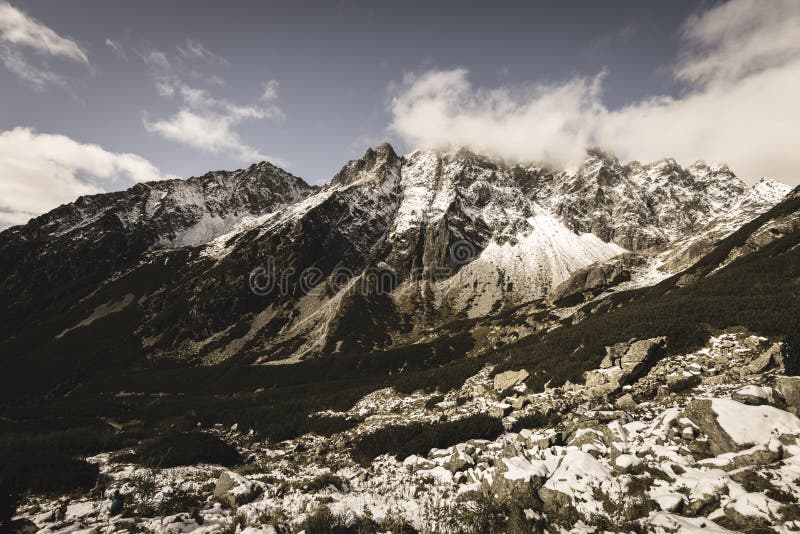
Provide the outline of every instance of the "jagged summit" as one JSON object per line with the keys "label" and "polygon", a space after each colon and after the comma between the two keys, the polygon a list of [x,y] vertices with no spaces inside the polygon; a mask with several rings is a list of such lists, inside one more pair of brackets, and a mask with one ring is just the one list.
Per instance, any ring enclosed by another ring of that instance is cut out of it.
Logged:
{"label": "jagged summit", "polygon": [[397,165],[401,160],[389,143],[385,142],[375,148],[369,147],[360,159],[351,160],[331,179],[330,184],[334,186],[341,186],[348,185],[360,180],[371,180],[369,179],[381,180],[392,167]]}

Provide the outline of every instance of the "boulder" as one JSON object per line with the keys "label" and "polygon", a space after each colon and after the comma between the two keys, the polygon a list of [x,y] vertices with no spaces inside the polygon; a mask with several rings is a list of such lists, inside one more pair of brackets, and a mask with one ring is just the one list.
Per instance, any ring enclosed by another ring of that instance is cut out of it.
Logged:
{"label": "boulder", "polygon": [[629,383],[633,382],[645,374],[660,357],[663,353],[667,345],[666,337],[661,336],[654,338],[643,340],[633,342],[629,347],[625,353],[620,359],[620,365],[626,376],[625,382]]}
{"label": "boulder", "polygon": [[213,495],[215,499],[227,504],[232,508],[251,502],[260,494],[261,488],[258,484],[232,471],[224,471],[220,476],[216,484]]}
{"label": "boulder", "polygon": [[783,436],[800,436],[800,418],[788,412],[768,405],[750,406],[728,399],[695,399],[685,407],[685,414],[700,430],[708,439],[711,453],[716,456],[731,452],[735,452],[756,445],[769,443],[774,439],[779,439]]}
{"label": "boulder", "polygon": [[735,441],[726,433],[717,421],[717,415],[712,408],[712,401],[708,399],[694,399],[685,407],[685,414],[700,430],[708,439],[711,453],[716,456],[730,452],[738,451],[739,448]]}
{"label": "boulder", "polygon": [[601,368],[584,373],[584,382],[588,397],[604,396],[618,391],[622,386],[633,383],[644,375],[662,355],[666,346],[666,338],[662,336],[645,340],[634,341],[627,343],[620,343],[606,347],[606,354],[601,364]]}
{"label": "boulder", "polygon": [[699,385],[701,381],[701,376],[685,372],[675,374],[667,375],[666,379],[668,391],[676,393],[687,390]]}
{"label": "boulder", "polygon": [[771,388],[753,385],[748,385],[738,390],[732,394],[732,398],[738,402],[748,405],[758,405],[769,404],[771,405],[775,403],[775,399]]}
{"label": "boulder", "polygon": [[495,418],[502,418],[506,416],[510,412],[512,408],[510,404],[504,403],[495,403],[489,408],[488,413],[489,416]]}
{"label": "boulder", "polygon": [[410,470],[415,472],[421,470],[428,470],[434,468],[435,464],[429,460],[425,458],[415,455],[411,455],[403,460],[403,465]]}
{"label": "boulder", "polygon": [[642,463],[642,460],[635,455],[631,454],[619,454],[614,461],[614,465],[616,469],[622,472],[627,472],[634,468]]}
{"label": "boulder", "polygon": [[526,406],[530,403],[530,398],[523,396],[521,397],[515,397],[509,400],[512,407],[516,410],[520,410]]}
{"label": "boulder", "polygon": [[780,460],[783,458],[783,448],[781,443],[777,440],[771,440],[768,444],[756,446],[750,449],[741,452],[733,456],[731,460],[733,469],[737,469],[745,467],[765,465],[771,464]]}
{"label": "boulder", "polygon": [[744,493],[731,500],[724,508],[724,513],[726,517],[736,528],[744,531],[748,531],[755,528],[765,528],[772,524],[778,515],[780,508],[780,503],[774,501],[762,493]]}
{"label": "boulder", "polygon": [[750,372],[755,374],[763,372],[775,365],[783,365],[783,345],[780,343],[775,343],[766,351],[751,361],[747,367]]}
{"label": "boulder", "polygon": [[508,371],[495,375],[493,385],[495,390],[499,392],[504,391],[521,383],[529,377],[529,373],[523,369],[518,371]]}
{"label": "boulder", "polygon": [[453,473],[460,471],[467,467],[473,466],[475,462],[471,456],[465,452],[456,450],[443,465],[447,469]]}
{"label": "boulder", "polygon": [[602,428],[598,427],[583,427],[576,430],[567,440],[567,446],[573,446],[587,451],[605,449],[608,445],[608,441]]}
{"label": "boulder", "polygon": [[566,280],[553,289],[549,297],[549,301],[559,306],[572,306],[599,294],[609,288],[631,279],[632,268],[645,264],[645,256],[633,253],[625,253],[605,262],[594,263],[587,267],[577,270]]}
{"label": "boulder", "polygon": [[775,383],[775,389],[786,403],[788,407],[787,410],[797,415],[800,414],[800,377],[790,376],[778,378]]}
{"label": "boulder", "polygon": [[600,368],[603,369],[607,369],[619,364],[619,360],[628,348],[629,344],[625,342],[621,342],[613,345],[605,347],[606,353],[601,363]]}
{"label": "boulder", "polygon": [[494,477],[492,491],[502,498],[538,490],[547,477],[548,471],[545,462],[537,460],[528,460],[522,456],[515,456],[506,458],[501,458],[497,465],[496,476]]}
{"label": "boulder", "polygon": [[613,479],[610,471],[593,457],[589,454],[579,450],[570,450],[561,460],[558,466],[538,491],[545,513],[558,517],[570,510],[576,510],[584,516],[590,516],[601,512],[601,507],[597,494],[606,492],[611,485]]}
{"label": "boulder", "polygon": [[619,409],[627,411],[632,411],[636,409],[638,405],[630,393],[626,393],[617,399],[616,404]]}

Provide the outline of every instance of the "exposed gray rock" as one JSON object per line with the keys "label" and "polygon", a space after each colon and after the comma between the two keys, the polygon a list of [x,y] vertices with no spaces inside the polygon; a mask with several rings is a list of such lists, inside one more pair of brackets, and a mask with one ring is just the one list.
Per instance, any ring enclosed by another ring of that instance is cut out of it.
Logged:
{"label": "exposed gray rock", "polygon": [[675,374],[667,375],[666,379],[668,388],[670,392],[675,392],[675,393],[687,390],[692,388],[701,383],[701,379],[700,375],[679,373],[680,374]]}
{"label": "exposed gray rock", "polygon": [[631,411],[636,409],[638,405],[630,393],[626,393],[617,399],[616,404],[621,410]]}
{"label": "exposed gray rock", "polygon": [[783,455],[783,448],[779,441],[775,440],[765,446],[754,447],[752,451],[743,452],[734,456],[731,463],[731,468],[737,469],[745,467],[765,465],[773,463],[782,459]]}
{"label": "exposed gray rock", "polygon": [[451,456],[442,466],[454,473],[460,471],[466,467],[474,465],[474,459],[470,455],[465,452],[456,450]]}
{"label": "exposed gray rock", "polygon": [[658,360],[662,356],[667,345],[666,337],[661,336],[649,339],[616,344],[610,347],[606,347],[606,353],[600,369],[588,371],[583,375],[587,394],[591,397],[607,395],[618,390],[624,385],[633,383],[644,375]]}
{"label": "exposed gray rock", "polygon": [[764,404],[775,405],[775,396],[771,388],[763,387],[761,386],[749,385],[733,393],[732,398],[740,403],[750,405],[762,405]]}
{"label": "exposed gray rock", "polygon": [[708,439],[711,453],[716,456],[727,453],[738,451],[739,447],[736,443],[724,430],[718,423],[716,414],[712,408],[712,402],[707,399],[694,399],[685,407],[685,414],[700,430]]}
{"label": "exposed gray rock", "polygon": [[667,345],[667,338],[662,336],[654,338],[643,340],[633,342],[627,350],[620,360],[620,365],[625,373],[627,382],[634,381],[646,373],[663,353]]}
{"label": "exposed gray rock", "polygon": [[233,508],[253,501],[261,492],[261,487],[256,483],[236,473],[229,471],[223,471],[216,483],[213,495],[215,499],[226,503]]}
{"label": "exposed gray rock", "polygon": [[520,410],[526,406],[530,403],[530,399],[527,397],[521,396],[523,397],[514,397],[508,401],[515,410]]}
{"label": "exposed gray rock", "polygon": [[498,403],[493,405],[489,408],[488,413],[491,417],[498,418],[504,417],[510,413],[512,409],[511,405],[504,403]]}
{"label": "exposed gray rock", "polygon": [[760,373],[775,365],[783,365],[783,345],[780,343],[775,343],[766,351],[756,358],[749,364],[748,369],[753,373]]}
{"label": "exposed gray rock", "polygon": [[491,489],[499,498],[507,498],[515,495],[535,493],[547,478],[548,471],[544,463],[539,461],[531,462],[523,456],[517,455],[503,458],[497,463],[495,475]]}
{"label": "exposed gray rock", "polygon": [[785,401],[788,407],[787,410],[796,415],[800,415],[800,377],[791,376],[786,376],[784,377],[779,377],[775,383],[775,389]]}
{"label": "exposed gray rock", "polygon": [[525,369],[517,371],[508,371],[495,375],[493,383],[494,389],[499,392],[504,391],[521,383],[528,378],[529,374]]}
{"label": "exposed gray rock", "polygon": [[643,265],[646,261],[645,256],[633,253],[626,253],[605,262],[593,264],[574,273],[551,293],[549,300],[558,306],[572,306],[599,294],[606,290],[631,279],[633,268]]}

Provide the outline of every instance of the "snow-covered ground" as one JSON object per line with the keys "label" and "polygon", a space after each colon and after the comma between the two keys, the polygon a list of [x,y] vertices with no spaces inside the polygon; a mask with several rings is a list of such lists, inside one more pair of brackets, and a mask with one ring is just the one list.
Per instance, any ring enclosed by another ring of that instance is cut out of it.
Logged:
{"label": "snow-covered ground", "polygon": [[[311,435],[280,443],[260,442],[245,430],[210,429],[238,446],[251,458],[248,464],[230,473],[216,465],[154,470],[112,462],[109,453],[92,458],[110,479],[106,495],[119,488],[131,506],[138,500],[142,479],[153,480],[156,490],[148,498],[155,504],[182,490],[198,496],[198,510],[172,510],[164,516],[119,518],[108,516],[109,500],[79,496],[67,505],[65,518],[55,521],[53,514],[59,503],[32,496],[21,505],[19,517],[31,521],[30,528],[42,532],[106,532],[141,529],[159,532],[212,532],[217,531],[266,532],[297,531],[307,517],[324,506],[345,520],[368,516],[378,522],[404,520],[420,532],[458,532],[458,512],[490,499],[508,503],[520,498],[529,525],[547,525],[561,531],[591,532],[636,528],[654,532],[734,532],[761,525],[782,533],[800,530],[797,497],[800,493],[800,420],[797,416],[800,379],[783,375],[781,345],[739,332],[712,337],[706,346],[690,354],[670,356],[657,361],[645,376],[631,384],[598,382],[598,376],[618,377],[624,370],[587,375],[587,386],[571,384],[533,394],[521,383],[499,394],[487,367],[433,407],[426,407],[429,394],[399,395],[391,390],[379,390],[363,398],[348,413],[364,420],[358,427],[327,439]],[[556,414],[561,421],[549,428],[522,428],[491,441],[473,440],[407,458],[379,457],[366,467],[356,463],[348,456],[353,437],[393,424],[454,419],[481,412],[501,417],[507,429],[528,413]],[[219,491],[224,478],[230,486]]]}

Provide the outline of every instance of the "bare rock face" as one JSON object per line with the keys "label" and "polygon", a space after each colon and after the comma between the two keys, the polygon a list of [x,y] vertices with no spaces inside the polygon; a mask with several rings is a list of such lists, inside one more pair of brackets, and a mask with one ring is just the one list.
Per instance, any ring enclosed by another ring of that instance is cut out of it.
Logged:
{"label": "bare rock face", "polygon": [[749,370],[753,373],[760,373],[775,365],[783,365],[783,345],[780,343],[775,343],[766,351],[752,361],[748,367]]}
{"label": "bare rock face", "polygon": [[216,484],[213,495],[215,499],[225,502],[232,508],[248,503],[255,499],[261,492],[261,487],[253,481],[247,479],[236,473],[228,471],[224,471],[220,476]]}
{"label": "bare rock face", "polygon": [[663,354],[667,344],[666,336],[659,337],[625,343],[618,343],[612,346],[606,347],[606,354],[600,365],[600,369],[588,371],[584,375],[585,384],[591,396],[596,396],[608,394],[617,391],[623,386],[634,382],[646,374],[647,372]]}
{"label": "bare rock face", "polygon": [[748,385],[736,391],[732,395],[732,399],[743,404],[750,405],[776,405],[776,399],[771,388],[753,385]]}
{"label": "bare rock face", "polygon": [[634,381],[646,373],[663,353],[667,345],[667,338],[662,336],[633,342],[621,358],[619,364],[626,375],[627,381]]}
{"label": "bare rock face", "polygon": [[500,459],[497,465],[496,475],[493,482],[492,490],[498,495],[504,497],[511,497],[515,495],[535,493],[542,485],[547,478],[548,470],[544,462],[538,461],[533,462],[522,456],[514,456]]}
{"label": "bare rock face", "polygon": [[529,374],[526,370],[523,369],[518,371],[506,371],[495,376],[493,385],[495,390],[499,392],[504,391],[521,383],[528,378]]}
{"label": "bare rock face", "polygon": [[790,376],[784,376],[778,378],[775,383],[775,389],[785,401],[788,407],[786,410],[796,415],[800,415],[800,377]]}
{"label": "bare rock face", "polygon": [[677,392],[684,391],[698,385],[701,381],[701,376],[692,374],[677,373],[675,374],[666,375],[667,389],[671,392]]}
{"label": "bare rock face", "polygon": [[717,415],[712,408],[712,401],[705,399],[695,399],[686,406],[685,414],[700,430],[704,435],[708,438],[711,452],[716,456],[725,453],[739,451],[739,447],[732,437],[728,435],[719,423],[717,419]]}
{"label": "bare rock face", "polygon": [[558,306],[571,306],[577,304],[597,295],[623,282],[631,280],[633,269],[646,263],[645,256],[633,253],[626,253],[606,262],[596,263],[575,272],[570,277],[555,288],[549,297],[549,301]]}
{"label": "bare rock face", "polygon": [[[38,376],[39,365],[58,365],[51,375],[102,376],[112,365],[106,355],[113,352],[131,369],[168,361],[193,364],[288,362],[337,354],[367,353],[419,341],[421,334],[460,317],[483,320],[543,298],[567,279],[554,299],[578,302],[629,279],[646,248],[673,243],[734,208],[748,188],[726,168],[701,165],[684,168],[671,160],[623,165],[613,156],[592,150],[578,169],[557,170],[531,164],[510,165],[464,151],[454,154],[424,151],[401,157],[384,144],[347,163],[328,185],[316,188],[266,162],[235,172],[214,172],[197,178],[140,184],[124,192],[86,197],[0,234],[0,346],[29,377]],[[99,310],[107,310],[130,295],[133,300],[103,321],[85,322]],[[359,286],[373,274],[386,283]],[[263,291],[283,275],[278,290]],[[357,283],[343,285],[340,274]],[[58,383],[42,385],[47,392]],[[110,341],[98,346],[98,336]]]}

